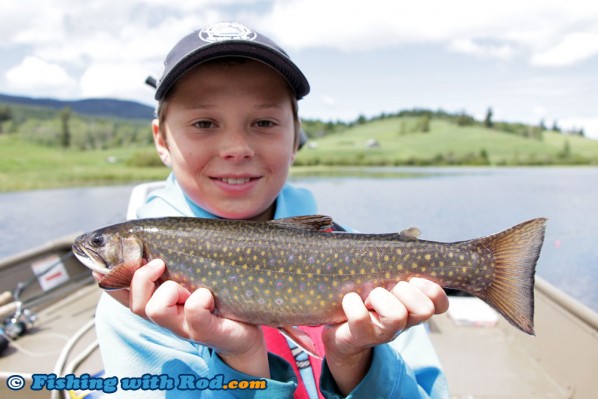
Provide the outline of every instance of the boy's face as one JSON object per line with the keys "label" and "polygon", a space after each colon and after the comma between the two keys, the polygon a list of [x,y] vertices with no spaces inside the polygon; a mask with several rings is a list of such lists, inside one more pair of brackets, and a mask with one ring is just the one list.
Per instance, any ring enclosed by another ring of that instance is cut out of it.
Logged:
{"label": "boy's face", "polygon": [[296,152],[294,141],[295,133],[291,91],[284,80],[276,71],[256,61],[248,60],[242,63],[207,63],[187,72],[177,83],[167,101],[162,129],[165,137],[160,133],[158,123],[154,121],[153,129],[155,142],[163,161],[171,166],[179,183],[188,197],[205,210],[222,218],[267,220],[273,217],[275,199],[286,181],[289,169]]}

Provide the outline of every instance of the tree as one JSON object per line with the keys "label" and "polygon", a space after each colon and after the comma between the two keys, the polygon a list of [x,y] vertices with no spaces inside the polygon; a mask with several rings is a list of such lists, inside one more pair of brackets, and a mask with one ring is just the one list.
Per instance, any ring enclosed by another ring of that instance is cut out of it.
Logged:
{"label": "tree", "polygon": [[0,106],[0,135],[3,131],[3,126],[4,122],[12,120],[12,112],[9,106],[7,105],[5,106]]}
{"label": "tree", "polygon": [[561,130],[556,120],[554,120],[553,125],[551,130],[555,132],[561,132]]}
{"label": "tree", "polygon": [[488,108],[484,122],[484,126],[488,128],[492,128],[493,126],[492,118],[493,114],[492,109],[490,108]]}
{"label": "tree", "polygon": [[63,108],[60,113],[61,123],[62,128],[61,130],[60,141],[62,148],[66,148],[70,147],[71,136],[69,128],[69,122],[71,114],[71,109],[69,107]]}

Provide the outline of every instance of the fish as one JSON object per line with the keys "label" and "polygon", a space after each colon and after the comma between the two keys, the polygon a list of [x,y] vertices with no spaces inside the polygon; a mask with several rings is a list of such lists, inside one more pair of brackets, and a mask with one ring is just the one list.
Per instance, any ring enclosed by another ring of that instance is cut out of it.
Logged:
{"label": "fish", "polygon": [[162,258],[168,267],[159,281],[174,280],[192,292],[201,287],[209,288],[215,299],[214,314],[241,322],[278,328],[311,354],[316,348],[295,326],[310,326],[339,323],[347,320],[341,305],[343,295],[356,291],[364,300],[376,286],[391,290],[399,281],[421,276],[444,287],[461,290],[481,299],[493,308],[515,327],[533,336],[534,290],[535,269],[543,244],[547,218],[535,218],[490,236],[449,243],[421,240],[419,229],[411,228],[398,233],[368,234],[345,232],[331,232],[332,218],[320,214],[274,220],[265,222],[184,217],[170,217],[130,220],[80,235],[73,244],[73,252],[83,264],[102,275],[99,286],[107,290],[128,288],[135,271],[153,259]]}

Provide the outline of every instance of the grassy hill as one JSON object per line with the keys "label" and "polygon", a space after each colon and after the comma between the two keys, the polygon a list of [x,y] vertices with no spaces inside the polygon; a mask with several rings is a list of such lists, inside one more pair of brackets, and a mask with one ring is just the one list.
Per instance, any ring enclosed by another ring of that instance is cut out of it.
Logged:
{"label": "grassy hill", "polygon": [[425,165],[536,165],[565,164],[598,164],[598,141],[554,132],[544,131],[540,139],[530,138],[476,125],[470,126],[460,126],[447,120],[431,119],[428,132],[417,131],[418,118],[394,117],[374,121],[351,127],[342,132],[310,140],[309,146],[298,155],[296,165]]}
{"label": "grassy hill", "polygon": [[[463,127],[451,119],[431,118],[423,130],[421,117],[405,116],[392,116],[358,123],[329,126],[329,130],[322,137],[313,137],[324,134],[313,129],[308,132],[312,137],[306,147],[299,152],[292,173],[298,174],[313,173],[315,165],[318,173],[328,173],[339,166],[466,165],[598,165],[598,140],[592,140],[579,136],[546,131],[530,130],[531,138],[526,136],[526,125],[517,133],[483,127],[479,122]],[[164,179],[169,170],[162,166],[151,143],[149,120],[125,120],[117,118],[88,117],[74,113],[69,118],[71,142],[67,149],[59,146],[60,131],[64,128],[58,111],[48,111],[43,108],[30,109],[22,105],[13,109],[12,120],[5,124],[4,134],[0,129],[0,191],[8,191],[73,186],[102,185]],[[323,125],[319,122],[310,126]]]}

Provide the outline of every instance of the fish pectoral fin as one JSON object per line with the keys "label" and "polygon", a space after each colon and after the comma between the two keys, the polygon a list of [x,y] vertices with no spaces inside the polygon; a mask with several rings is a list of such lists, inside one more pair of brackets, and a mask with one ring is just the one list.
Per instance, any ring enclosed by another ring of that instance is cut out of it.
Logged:
{"label": "fish pectoral fin", "polygon": [[109,273],[107,274],[100,280],[98,285],[102,288],[106,290],[115,290],[129,288],[134,274],[137,269],[141,266],[141,262],[138,261],[134,262],[127,262],[119,265],[111,269]]}
{"label": "fish pectoral fin", "polygon": [[410,227],[410,228],[403,230],[399,233],[401,237],[407,240],[416,240],[420,237],[421,233],[421,231],[416,227]]}
{"label": "fish pectoral fin", "polygon": [[290,326],[285,326],[281,327],[278,327],[278,330],[287,338],[296,344],[300,348],[311,356],[316,358],[323,359],[324,354],[319,352],[317,348],[309,335],[305,332],[297,328]]}
{"label": "fish pectoral fin", "polygon": [[267,222],[281,227],[298,229],[306,231],[325,231],[332,228],[333,222],[332,218],[328,216],[318,215],[311,215],[307,216],[303,216],[284,218]]}

